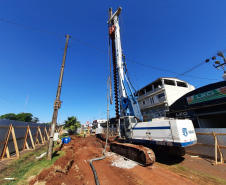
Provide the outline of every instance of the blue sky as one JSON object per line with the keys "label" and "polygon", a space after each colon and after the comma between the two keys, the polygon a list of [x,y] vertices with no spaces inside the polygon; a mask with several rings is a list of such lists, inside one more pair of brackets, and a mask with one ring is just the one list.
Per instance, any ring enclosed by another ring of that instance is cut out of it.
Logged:
{"label": "blue sky", "polygon": [[[192,0],[186,1],[178,0],[118,1],[82,0],[72,1],[48,0],[31,1],[15,0],[7,1],[0,0],[0,18],[32,27],[64,35],[68,34],[78,39],[103,50],[108,51],[107,9],[113,7],[113,13],[120,5],[122,9],[122,17],[125,26],[121,28],[122,46],[126,58],[148,65],[180,73],[185,71],[210,57],[219,50],[226,49],[226,36],[225,32],[226,18],[226,1],[222,0],[215,1],[211,0]],[[55,98],[65,42],[65,37],[37,31],[5,22],[0,21],[1,32],[0,37],[0,59],[1,63],[0,74],[1,83],[0,92],[0,115],[8,113],[23,113],[27,95],[29,95],[26,111],[31,113],[42,121],[50,122],[52,118],[53,104]],[[88,121],[93,121],[94,117],[98,118],[99,113],[106,112],[107,104],[108,54],[100,51],[74,40],[71,45],[70,39],[66,60],[61,97],[63,103],[58,115],[60,124],[69,116],[77,116],[82,124]],[[183,76],[179,78],[195,86],[196,88],[222,80],[223,72],[212,67],[213,61],[207,63],[187,74],[189,75],[218,80],[205,80]],[[127,62],[128,69],[134,80],[137,78],[139,89],[159,77],[174,77],[178,75]],[[111,117],[115,116],[114,109],[111,113]],[[99,117],[106,119],[106,114]],[[115,106],[110,106],[111,110]]]}

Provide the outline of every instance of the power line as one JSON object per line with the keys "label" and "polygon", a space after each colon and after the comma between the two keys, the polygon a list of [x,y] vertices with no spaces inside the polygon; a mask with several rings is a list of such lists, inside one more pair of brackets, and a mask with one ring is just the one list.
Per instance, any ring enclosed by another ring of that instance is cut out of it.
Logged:
{"label": "power line", "polygon": [[[181,75],[181,73],[171,71],[159,68],[148,65],[141,63],[137,62],[127,59],[125,60],[141,65],[152,68],[158,70],[167,72],[176,74]],[[199,77],[188,75],[182,75],[185,76],[199,79],[212,80],[219,80],[217,79],[212,79]]]}
{"label": "power line", "polygon": [[23,109],[24,109],[24,108],[9,100],[1,96],[0,97],[13,104]]}
{"label": "power line", "polygon": [[[19,107],[24,110],[24,108],[9,100],[1,96],[0,96],[3,100],[4,99],[9,102]],[[27,110],[27,111],[31,112],[28,110]],[[44,122],[41,120],[40,120],[40,121]],[[24,113],[25,113],[25,112],[24,111]]]}
{"label": "power line", "polygon": [[61,34],[56,33],[43,30],[28,26],[17,23],[11,21],[5,20],[0,18],[0,20],[5,22],[17,25],[23,27],[31,29],[42,32],[51,34],[61,36],[66,36]]}
{"label": "power line", "polygon": [[[177,78],[188,73],[197,68],[206,63],[207,63],[206,60],[211,60],[213,56],[217,56],[217,53],[213,53],[210,57],[206,58],[205,61],[203,61],[200,63],[189,69],[181,74],[177,76]],[[222,53],[226,52],[226,49],[220,51],[224,52]]]}
{"label": "power line", "polygon": [[[185,75],[185,73],[187,73],[191,71],[191,70],[187,72],[183,73],[180,73],[167,70],[155,67],[141,63],[137,62],[127,59],[126,60],[143,66],[149,67],[153,69],[159,70],[171,73],[185,76],[199,79],[208,80],[219,80],[217,79],[211,79],[199,77],[197,77],[189,75]],[[3,19],[0,18],[0,21],[2,21],[16,25],[27,28],[38,31],[50,34],[61,36],[65,36],[65,35],[53,32],[48,32],[50,31],[43,30],[28,26],[17,23]],[[108,52],[99,48],[89,44],[85,42],[73,37],[72,39],[73,39],[88,46],[105,53],[109,53]],[[198,67],[202,65],[203,64],[199,65],[198,66]]]}
{"label": "power line", "polygon": [[[95,118],[105,114],[107,113],[107,111],[97,116],[93,117],[91,119],[87,119],[90,120],[95,119]],[[115,110],[114,109],[114,108],[110,110],[109,111]]]}
{"label": "power line", "polygon": [[103,52],[105,53],[109,53],[106,51],[101,49],[87,43],[78,39],[74,38],[71,39],[75,39],[75,40],[84,44],[88,46]]}

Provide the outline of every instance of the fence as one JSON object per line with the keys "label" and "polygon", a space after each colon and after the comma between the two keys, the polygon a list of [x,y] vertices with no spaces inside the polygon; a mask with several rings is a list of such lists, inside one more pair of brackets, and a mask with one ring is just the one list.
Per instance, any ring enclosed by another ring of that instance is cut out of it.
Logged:
{"label": "fence", "polygon": [[218,163],[217,160],[221,160],[220,161],[221,164],[226,158],[226,128],[198,128],[196,129],[195,129],[197,137],[197,144],[186,148],[186,153],[190,154],[197,155],[214,158],[216,164]]}
{"label": "fence", "polygon": [[[19,151],[35,149],[35,145],[39,144],[43,144],[44,146],[44,142],[49,140],[49,136],[51,128],[51,126],[49,125],[38,124],[32,123],[22,122],[10,120],[0,120],[0,158],[1,160],[6,159],[11,159],[15,158],[15,157],[11,157],[10,154],[12,154],[16,153],[16,157],[17,159],[20,156]],[[62,127],[56,127],[56,131],[54,132],[58,132],[61,134],[63,130]]]}

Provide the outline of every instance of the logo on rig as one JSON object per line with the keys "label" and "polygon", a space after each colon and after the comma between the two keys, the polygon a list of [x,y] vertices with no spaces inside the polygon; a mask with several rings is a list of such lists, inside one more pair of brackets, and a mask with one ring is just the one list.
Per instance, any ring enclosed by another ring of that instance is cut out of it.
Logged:
{"label": "logo on rig", "polygon": [[183,134],[186,138],[188,134],[187,129],[188,128],[182,128],[182,129]]}

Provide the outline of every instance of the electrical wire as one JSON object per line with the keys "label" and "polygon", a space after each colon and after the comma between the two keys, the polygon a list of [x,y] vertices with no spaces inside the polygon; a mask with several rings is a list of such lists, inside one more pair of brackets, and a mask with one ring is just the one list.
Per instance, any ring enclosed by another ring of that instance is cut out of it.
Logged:
{"label": "electrical wire", "polygon": [[13,104],[23,109],[24,109],[24,108],[9,100],[1,96],[0,97]]}
{"label": "electrical wire", "polygon": [[[194,78],[198,79],[209,80],[219,80],[217,79],[213,79],[198,77],[193,76],[189,75],[184,75],[186,74],[171,71],[155,67],[141,63],[137,62],[127,59],[126,60],[143,66],[144,66],[154,69],[167,72],[179,75],[181,75]],[[0,22],[1,21],[9,23],[20,26],[31,29],[42,32],[55,35],[61,36],[65,36],[65,35],[53,32],[51,32],[43,30],[28,26],[17,23],[3,19],[0,18]],[[109,53],[108,52],[99,48],[89,44],[85,42],[73,37],[72,39],[73,39],[88,46],[105,53]]]}
{"label": "electrical wire", "polygon": [[[105,114],[108,112],[105,112],[97,116],[93,117],[91,119],[87,119],[90,120],[95,119],[95,118]],[[115,110],[114,109],[114,108],[110,110],[109,111]]]}
{"label": "electrical wire", "polygon": [[3,19],[0,18],[0,21],[2,21],[16,25],[27,28],[42,32],[55,35],[62,36],[66,36],[61,34],[56,33],[43,30],[28,26],[17,23]]}
{"label": "electrical wire", "polygon": [[88,46],[98,50],[105,53],[109,53],[106,51],[101,49],[87,43],[76,38],[72,38],[75,39],[77,41],[82,43]]}
{"label": "electrical wire", "polygon": [[[137,62],[127,59],[125,60],[141,65],[151,68],[158,70],[167,72],[180,75],[181,73],[171,71],[159,68],[148,65],[141,63]],[[199,79],[212,80],[219,80],[217,79],[212,79],[199,77],[188,75],[182,75],[185,76]]]}
{"label": "electrical wire", "polygon": [[[13,104],[19,107],[24,110],[24,108],[9,100],[1,96],[0,97]],[[39,121],[44,122],[42,120]],[[31,111],[27,110],[28,111],[30,112]]]}
{"label": "electrical wire", "polygon": [[[210,57],[206,58],[204,62],[203,60],[202,62],[198,64],[186,71],[176,77],[177,78],[186,74],[197,68],[206,63],[208,62],[206,62],[207,58],[209,60],[211,60],[214,55],[216,58],[217,54],[218,53],[212,53],[214,54],[210,55]],[[226,52],[226,49],[220,51],[224,52],[222,53]]]}

